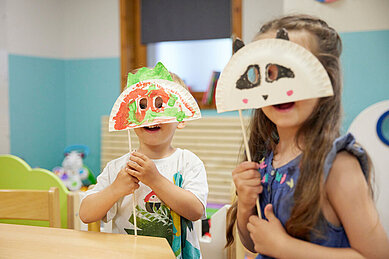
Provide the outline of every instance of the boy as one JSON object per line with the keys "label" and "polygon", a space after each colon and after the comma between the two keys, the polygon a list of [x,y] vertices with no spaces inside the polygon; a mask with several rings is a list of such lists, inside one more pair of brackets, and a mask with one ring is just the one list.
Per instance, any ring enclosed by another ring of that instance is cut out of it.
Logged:
{"label": "boy", "polygon": [[[79,214],[82,221],[88,223],[103,219],[106,215],[106,221],[112,220],[112,233],[134,234],[134,214],[132,210],[132,195],[135,190],[138,234],[143,235],[165,237],[169,241],[176,256],[195,258],[201,258],[199,245],[192,222],[205,217],[206,200],[208,191],[205,168],[202,161],[190,151],[172,147],[171,143],[176,129],[184,128],[186,122],[175,122],[134,129],[139,141],[139,149],[136,151],[109,162],[97,179],[97,183],[95,187],[87,192],[81,204]],[[180,78],[172,73],[173,81],[185,86]]]}

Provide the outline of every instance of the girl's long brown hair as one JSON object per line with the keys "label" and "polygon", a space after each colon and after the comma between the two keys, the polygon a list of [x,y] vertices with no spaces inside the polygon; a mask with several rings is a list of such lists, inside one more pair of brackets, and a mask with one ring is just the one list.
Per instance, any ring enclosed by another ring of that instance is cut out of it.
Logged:
{"label": "girl's long brown hair", "polygon": [[[269,22],[263,25],[258,35],[284,28],[288,31],[306,31],[312,41],[316,40],[317,47],[313,54],[317,57],[328,73],[332,84],[334,95],[329,97],[320,98],[318,103],[314,110],[298,131],[295,140],[297,145],[303,143],[299,147],[302,151],[302,157],[300,163],[300,175],[294,192],[294,205],[289,219],[286,223],[286,231],[291,235],[300,239],[309,240],[311,232],[315,233],[318,222],[321,217],[321,202],[324,187],[323,174],[324,162],[327,154],[331,148],[333,142],[340,134],[340,125],[342,112],[341,101],[341,88],[342,88],[339,58],[342,50],[341,40],[337,32],[320,19],[305,15],[294,15],[283,17]],[[254,161],[258,161],[270,152],[275,150],[278,140],[278,135],[276,127],[265,115],[260,108],[253,112],[250,128],[249,148]],[[234,202],[227,213],[227,247],[234,242],[233,230],[237,214],[237,202]]]}

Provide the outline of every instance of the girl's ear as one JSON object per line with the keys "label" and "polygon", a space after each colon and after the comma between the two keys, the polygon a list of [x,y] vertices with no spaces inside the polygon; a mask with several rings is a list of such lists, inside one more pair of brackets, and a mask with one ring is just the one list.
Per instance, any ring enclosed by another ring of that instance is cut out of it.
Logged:
{"label": "girl's ear", "polygon": [[177,129],[181,129],[185,128],[186,124],[186,122],[184,121],[182,121],[178,123],[177,128]]}

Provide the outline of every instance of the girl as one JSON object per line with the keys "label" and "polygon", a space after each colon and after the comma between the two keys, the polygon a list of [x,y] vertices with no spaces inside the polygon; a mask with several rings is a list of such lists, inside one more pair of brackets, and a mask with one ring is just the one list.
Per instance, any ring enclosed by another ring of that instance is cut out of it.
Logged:
{"label": "girl", "polygon": [[[342,49],[341,41],[337,32],[320,19],[304,15],[284,17],[270,22],[262,27],[256,39],[275,38],[277,30],[284,29],[288,31],[290,40],[306,48],[316,56],[325,68],[332,83],[334,96],[311,99],[285,104],[270,106],[255,110],[251,123],[249,145],[253,160],[262,162],[242,162],[232,173],[237,192],[237,201],[229,211],[229,226],[227,232],[227,246],[233,242],[232,230],[236,219],[238,232],[243,245],[251,251],[260,253],[257,258],[275,257],[284,258],[389,258],[389,243],[385,232],[381,224],[372,198],[371,177],[367,154],[356,144],[352,134],[340,138],[341,100],[341,81],[339,57]],[[254,205],[259,194],[263,219],[259,219]]]}

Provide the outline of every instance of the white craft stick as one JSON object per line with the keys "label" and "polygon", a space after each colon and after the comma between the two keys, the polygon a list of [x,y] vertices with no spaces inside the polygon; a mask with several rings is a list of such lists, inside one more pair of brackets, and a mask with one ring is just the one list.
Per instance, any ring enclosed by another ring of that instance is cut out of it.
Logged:
{"label": "white craft stick", "polygon": [[[241,109],[239,109],[239,114],[242,131],[243,135],[243,139],[246,153],[248,161],[250,162],[252,161],[247,139],[246,134],[246,132],[243,121],[243,117]],[[257,210],[259,218],[261,218],[261,211],[259,202],[259,198],[257,198],[256,202]]]}
{"label": "white craft stick", "polygon": [[[132,198],[133,196],[133,207],[134,223],[134,235],[137,236],[137,226],[136,215],[136,211],[135,200],[136,202],[135,195],[135,190],[134,190],[133,194]],[[131,142],[130,131],[128,128],[128,135],[129,149],[130,154],[132,150],[131,146]]]}

